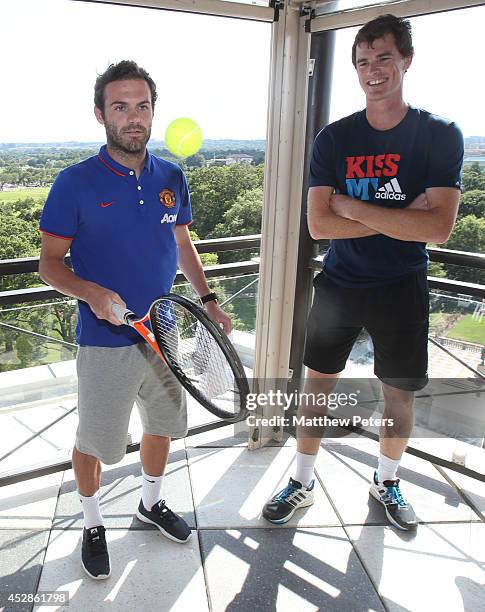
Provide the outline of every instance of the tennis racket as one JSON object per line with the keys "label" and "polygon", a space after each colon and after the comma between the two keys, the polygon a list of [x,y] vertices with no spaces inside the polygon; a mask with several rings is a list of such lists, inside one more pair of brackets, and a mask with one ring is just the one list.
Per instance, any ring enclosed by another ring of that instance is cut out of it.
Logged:
{"label": "tennis racket", "polygon": [[160,297],[153,302],[145,316],[139,319],[134,313],[118,304],[113,304],[112,310],[118,320],[134,328],[163,360],[186,390],[203,406],[217,417],[232,422],[243,420],[247,413],[246,403],[249,386],[241,361],[230,341],[221,329],[209,317],[203,309],[187,298],[172,293]]}

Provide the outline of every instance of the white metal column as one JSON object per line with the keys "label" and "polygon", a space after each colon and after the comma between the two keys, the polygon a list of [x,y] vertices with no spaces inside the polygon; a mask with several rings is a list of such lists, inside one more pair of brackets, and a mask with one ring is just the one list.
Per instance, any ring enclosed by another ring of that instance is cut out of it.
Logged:
{"label": "white metal column", "polygon": [[[256,347],[254,377],[259,384],[255,391],[262,392],[271,388],[275,379],[288,379],[288,373],[296,275],[304,158],[310,36],[305,30],[305,20],[299,14],[298,8],[286,6],[273,26],[267,137],[259,293],[258,298]],[[257,448],[281,436],[281,429],[268,426],[255,426],[250,431],[249,448]],[[265,407],[257,411],[258,416],[269,417],[275,414],[282,416],[282,410]]]}

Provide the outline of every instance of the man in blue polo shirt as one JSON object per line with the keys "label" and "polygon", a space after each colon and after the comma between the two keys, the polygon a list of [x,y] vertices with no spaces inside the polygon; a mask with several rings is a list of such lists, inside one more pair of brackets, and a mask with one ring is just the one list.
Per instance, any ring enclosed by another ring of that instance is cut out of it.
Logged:
{"label": "man in blue polo shirt", "polygon": [[[369,493],[382,505],[391,524],[402,530],[416,529],[417,521],[413,508],[401,491],[396,472],[413,426],[413,392],[424,387],[427,381],[428,301],[426,241],[442,243],[448,239],[456,217],[460,193],[460,174],[463,158],[463,137],[455,124],[407,104],[403,99],[403,78],[412,62],[413,52],[410,24],[392,15],[383,15],[369,22],[357,33],[352,50],[352,60],[366,98],[366,108],[325,127],[316,137],[311,161],[308,200],[308,223],[310,234],[316,240],[332,238],[321,273],[314,279],[315,297],[308,321],[304,362],[307,367],[307,391],[321,393],[332,391],[362,328],[368,330],[374,345],[374,373],[381,380],[385,405],[380,434],[380,455]],[[321,429],[298,427],[297,434],[296,470],[287,487],[274,496],[264,507],[263,516],[272,523],[283,523],[289,520],[296,510],[313,504],[314,466],[321,439]],[[310,417],[319,412],[318,406],[302,406],[299,414]],[[350,491],[347,503],[354,504]]]}
{"label": "man in blue polo shirt", "polygon": [[[134,330],[120,323],[111,312],[114,302],[143,316],[155,298],[171,291],[178,265],[204,302],[209,315],[229,333],[231,326],[230,318],[218,307],[216,295],[210,292],[199,257],[190,238],[188,227],[192,220],[189,194],[184,174],[177,165],[151,155],[145,148],[150,137],[153,112],[157,97],[155,84],[147,72],[133,61],[123,61],[109,67],[95,82],[95,117],[106,129],[107,144],[100,149],[99,154],[63,170],[56,179],[47,198],[41,220],[42,244],[39,271],[42,279],[63,293],[78,299],[77,339],[79,346],[77,361],[79,388],[78,407],[79,421],[72,461],[85,521],[81,557],[84,570],[96,580],[110,576],[110,564],[99,500],[101,463],[114,464],[124,456],[130,414],[135,400],[139,409],[144,431],[140,447],[142,470],[142,495],[136,515],[140,520],[153,524],[167,537],[178,542],[186,542],[191,534],[188,525],[159,498],[171,437],[183,437],[187,431],[185,395],[175,377]],[[73,271],[64,264],[64,257],[70,248]]]}

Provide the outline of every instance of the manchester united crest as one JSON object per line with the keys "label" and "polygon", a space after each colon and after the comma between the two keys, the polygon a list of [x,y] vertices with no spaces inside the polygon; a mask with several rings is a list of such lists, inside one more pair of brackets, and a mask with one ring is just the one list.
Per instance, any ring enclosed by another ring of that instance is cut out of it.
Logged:
{"label": "manchester united crest", "polygon": [[175,206],[176,201],[176,197],[173,191],[169,189],[164,189],[160,192],[159,197],[161,204],[165,206],[166,207],[171,208]]}

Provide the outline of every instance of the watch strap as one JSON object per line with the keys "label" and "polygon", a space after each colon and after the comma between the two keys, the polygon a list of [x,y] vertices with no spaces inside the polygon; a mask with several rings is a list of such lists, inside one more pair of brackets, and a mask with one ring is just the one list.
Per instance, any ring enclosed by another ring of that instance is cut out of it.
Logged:
{"label": "watch strap", "polygon": [[201,296],[200,299],[201,304],[203,305],[210,301],[217,301],[218,300],[217,295],[215,292],[212,292],[204,296]]}

